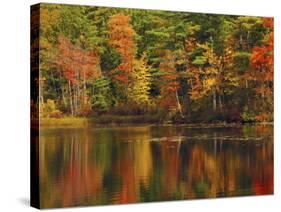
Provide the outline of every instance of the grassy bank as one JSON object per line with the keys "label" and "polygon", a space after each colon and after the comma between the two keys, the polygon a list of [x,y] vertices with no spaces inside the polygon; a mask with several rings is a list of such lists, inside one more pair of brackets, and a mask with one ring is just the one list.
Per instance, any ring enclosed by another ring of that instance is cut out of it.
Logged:
{"label": "grassy bank", "polygon": [[55,127],[53,128],[60,127],[74,127],[72,128],[87,127],[89,124],[89,119],[81,117],[64,117],[62,118],[44,118],[40,119],[40,127],[46,127],[50,128]]}
{"label": "grassy bank", "polygon": [[[243,124],[239,122],[235,123],[218,122],[214,123],[187,123],[183,122],[179,123],[175,122],[167,122],[161,121],[161,118],[156,115],[148,115],[128,116],[106,115],[101,116],[91,117],[90,118],[80,117],[74,117],[52,118],[44,118],[40,119],[40,127],[47,128],[56,128],[60,127],[75,128],[93,127],[108,126],[114,126],[135,125],[139,125],[150,124],[159,125],[171,124],[180,125],[187,125],[191,127],[200,127],[204,128],[209,127],[231,127]],[[258,123],[250,123],[251,125],[264,124],[274,124],[270,122],[266,123],[256,122]]]}
{"label": "grassy bank", "polygon": [[98,126],[112,126],[127,125],[148,124],[159,124],[159,117],[157,116],[146,115],[138,116],[120,116],[106,115],[102,115],[104,116],[99,116],[87,118],[81,117],[74,117],[52,118],[41,118],[40,121],[40,127],[46,127],[50,128],[55,127],[73,127],[77,128],[81,127]]}

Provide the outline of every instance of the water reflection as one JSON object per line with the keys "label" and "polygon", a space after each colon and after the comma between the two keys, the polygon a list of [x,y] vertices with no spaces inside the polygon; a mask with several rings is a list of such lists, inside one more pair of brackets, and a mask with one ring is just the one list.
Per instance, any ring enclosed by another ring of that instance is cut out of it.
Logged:
{"label": "water reflection", "polygon": [[217,197],[268,194],[273,193],[273,130],[271,126],[267,126],[224,128],[211,128],[207,129],[164,126],[148,126],[142,127],[105,128],[95,129],[45,129],[40,131],[40,199],[42,208],[72,206],[128,203],[141,202]]}

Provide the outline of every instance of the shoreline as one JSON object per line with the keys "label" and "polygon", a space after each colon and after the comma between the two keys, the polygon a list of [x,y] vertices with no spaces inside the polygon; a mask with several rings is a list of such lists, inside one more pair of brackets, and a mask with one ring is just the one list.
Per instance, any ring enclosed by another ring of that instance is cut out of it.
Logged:
{"label": "shoreline", "polygon": [[110,121],[106,122],[94,118],[74,117],[55,118],[51,118],[35,119],[31,120],[31,128],[39,128],[47,129],[58,128],[99,128],[118,127],[141,126],[179,126],[191,128],[223,128],[232,127],[247,126],[270,125],[274,126],[274,122],[254,122],[250,123],[234,122],[230,123],[224,122],[215,122],[207,123],[203,122],[199,123],[193,122],[195,123],[174,123],[170,121],[168,122],[157,122],[149,120],[147,121],[131,122],[133,121],[124,116],[121,121],[116,120],[114,119]]}

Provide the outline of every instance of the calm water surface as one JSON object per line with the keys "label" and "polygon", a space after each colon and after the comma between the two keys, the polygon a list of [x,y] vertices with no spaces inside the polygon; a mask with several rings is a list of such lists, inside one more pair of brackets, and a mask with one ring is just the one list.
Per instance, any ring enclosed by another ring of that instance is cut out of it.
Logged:
{"label": "calm water surface", "polygon": [[127,203],[190,199],[224,197],[231,196],[273,194],[273,126],[249,126],[226,128],[190,128],[182,126],[134,126],[128,127],[88,129],[40,129],[40,199],[42,208]]}

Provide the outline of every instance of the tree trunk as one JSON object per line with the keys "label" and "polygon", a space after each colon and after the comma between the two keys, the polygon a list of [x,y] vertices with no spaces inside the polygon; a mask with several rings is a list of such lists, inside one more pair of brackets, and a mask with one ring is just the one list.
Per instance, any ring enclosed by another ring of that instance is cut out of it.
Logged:
{"label": "tree trunk", "polygon": [[190,99],[190,95],[189,93],[191,89],[191,85],[188,83],[187,79],[186,79],[183,84],[182,89],[184,90],[183,95],[183,112],[187,119],[190,119],[191,115],[191,108],[190,104],[191,100]]}
{"label": "tree trunk", "polygon": [[243,49],[243,38],[241,34],[240,35],[240,48]]}
{"label": "tree trunk", "polygon": [[77,108],[77,86],[78,85],[74,86],[73,95],[73,104],[74,102],[73,106],[74,114],[76,114]]}
{"label": "tree trunk", "polygon": [[43,114],[44,110],[44,102],[43,91],[44,89],[43,84],[43,80],[41,83],[40,79],[41,79],[39,76],[39,112]]}
{"label": "tree trunk", "polygon": [[218,97],[219,97],[219,102],[220,112],[222,112],[222,101],[220,93]]}
{"label": "tree trunk", "polygon": [[250,49],[249,41],[250,35],[250,31],[248,31],[247,34],[247,46],[248,52]]}
{"label": "tree trunk", "polygon": [[247,78],[245,81],[246,91],[247,105],[249,105],[249,88],[248,90],[249,87]]}
{"label": "tree trunk", "polygon": [[187,119],[190,119],[191,115],[191,108],[190,104],[191,100],[190,101],[190,96],[187,92],[187,94],[185,94],[184,101],[184,113],[187,117]]}
{"label": "tree trunk", "polygon": [[266,87],[265,83],[262,83],[262,104],[263,108],[265,104],[265,87]]}
{"label": "tree trunk", "polygon": [[216,112],[217,103],[216,102],[216,92],[214,88],[213,91],[213,111]]}
{"label": "tree trunk", "polygon": [[61,87],[62,97],[62,98],[64,106],[68,105],[67,104],[64,92],[65,92],[63,87],[62,89]]}
{"label": "tree trunk", "polygon": [[83,105],[87,104],[86,103],[86,81],[85,70],[83,73]]}
{"label": "tree trunk", "polygon": [[[62,94],[62,98],[64,106],[68,105],[67,104],[65,96],[65,90],[67,91],[67,88],[65,89],[64,86],[60,86],[60,89]],[[60,80],[59,84],[62,85],[62,73],[60,69],[59,72],[59,82]]]}
{"label": "tree trunk", "polygon": [[79,90],[79,86],[77,83],[76,90],[76,106],[75,104],[76,108],[76,113],[79,107],[79,98],[80,94]]}
{"label": "tree trunk", "polygon": [[72,117],[74,114],[73,103],[72,98],[72,94],[71,83],[72,82],[68,81],[69,91],[69,95],[70,105],[71,113]]}
{"label": "tree trunk", "polygon": [[184,116],[182,112],[182,107],[180,103],[177,90],[176,89],[175,94],[178,107],[178,109],[182,118],[184,118]]}
{"label": "tree trunk", "polygon": [[58,90],[54,79],[54,75],[52,69],[50,71],[52,79],[53,88],[55,89],[57,100],[59,96],[59,91]]}

